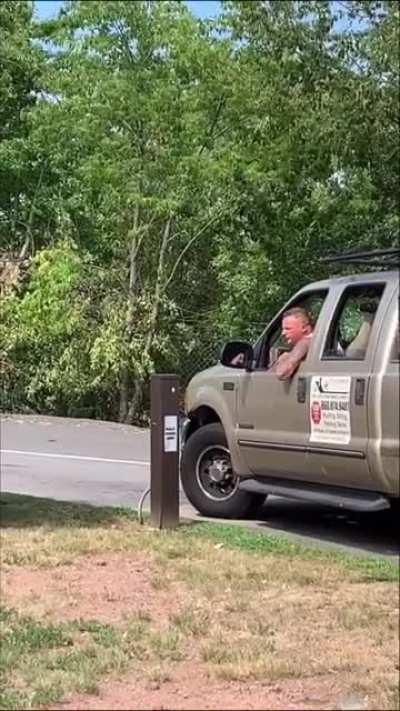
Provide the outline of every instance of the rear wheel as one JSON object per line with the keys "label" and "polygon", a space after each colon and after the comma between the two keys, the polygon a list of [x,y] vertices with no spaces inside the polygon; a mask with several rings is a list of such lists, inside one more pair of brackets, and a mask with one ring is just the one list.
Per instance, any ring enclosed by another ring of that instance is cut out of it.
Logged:
{"label": "rear wheel", "polygon": [[256,511],[266,497],[239,490],[239,479],[233,471],[230,454],[223,428],[219,423],[212,423],[197,430],[186,442],[183,451],[181,465],[181,479],[183,488],[187,497],[191,503],[201,514],[212,517],[239,518]]}

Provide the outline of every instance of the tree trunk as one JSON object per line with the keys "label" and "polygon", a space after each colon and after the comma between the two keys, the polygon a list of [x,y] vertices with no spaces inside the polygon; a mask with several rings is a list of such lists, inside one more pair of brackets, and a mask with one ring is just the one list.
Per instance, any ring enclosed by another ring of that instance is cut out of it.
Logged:
{"label": "tree trunk", "polygon": [[138,419],[137,414],[142,411],[144,398],[144,391],[146,383],[142,378],[136,378],[133,384],[128,410],[125,422],[128,424],[132,424]]}
{"label": "tree trunk", "polygon": [[150,318],[150,322],[144,352],[146,356],[150,356],[151,349],[157,324],[161,300],[163,282],[165,261],[167,247],[171,228],[172,217],[169,217],[166,223],[163,234],[159,257],[154,298],[153,305]]}
{"label": "tree trunk", "polygon": [[[157,326],[157,322],[160,308],[164,275],[165,259],[172,221],[172,217],[169,217],[165,225],[162,238],[158,263],[156,281],[153,304],[150,316],[150,322],[144,349],[143,353],[145,362],[150,358],[153,341]],[[134,390],[132,394],[126,419],[127,423],[132,424],[143,403],[144,390],[146,383],[144,380],[136,380]]]}
{"label": "tree trunk", "polygon": [[[134,322],[134,310],[137,287],[137,256],[141,241],[139,238],[139,207],[136,206],[134,216],[134,221],[132,229],[132,236],[130,244],[129,261],[129,282],[126,309],[125,338],[128,344],[132,337]],[[128,417],[130,391],[130,379],[128,366],[126,363],[121,376],[120,393],[119,422],[126,422]]]}
{"label": "tree trunk", "polygon": [[26,257],[31,239],[31,236],[32,235],[28,234],[25,239],[24,243],[20,251],[18,256],[19,260],[23,260]]}

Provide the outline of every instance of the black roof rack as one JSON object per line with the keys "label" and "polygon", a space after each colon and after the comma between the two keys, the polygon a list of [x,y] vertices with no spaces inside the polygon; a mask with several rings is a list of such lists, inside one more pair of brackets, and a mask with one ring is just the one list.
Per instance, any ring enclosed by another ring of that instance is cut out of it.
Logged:
{"label": "black roof rack", "polygon": [[363,265],[381,268],[398,268],[400,265],[400,248],[396,247],[373,250],[351,251],[336,255],[331,255],[321,258],[320,261],[324,263],[330,263],[332,262],[353,265]]}

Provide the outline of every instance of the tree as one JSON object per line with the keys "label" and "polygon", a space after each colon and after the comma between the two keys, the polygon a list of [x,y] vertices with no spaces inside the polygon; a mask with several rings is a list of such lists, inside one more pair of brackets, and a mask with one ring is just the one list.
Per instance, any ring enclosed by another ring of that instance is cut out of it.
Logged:
{"label": "tree", "polygon": [[26,176],[24,167],[16,156],[16,143],[26,137],[27,127],[25,119],[26,113],[35,103],[39,89],[40,73],[43,57],[40,49],[32,43],[32,19],[33,3],[22,0],[6,0],[0,4],[0,191],[0,243],[2,248],[17,249],[24,256],[28,248],[26,236],[20,237],[27,229],[28,216],[20,199]]}
{"label": "tree", "polygon": [[[398,143],[397,139],[398,7],[393,2],[224,2],[222,15],[213,23],[199,22],[180,2],[93,2],[68,2],[58,18],[28,32],[52,43],[40,76],[41,94],[23,113],[23,130],[0,144],[0,157],[8,172],[19,177],[9,191],[2,216],[15,245],[24,245],[27,238],[34,258],[29,286],[8,299],[0,342],[11,388],[18,371],[30,406],[65,412],[141,421],[146,410],[148,376],[156,368],[188,373],[208,363],[204,348],[211,342],[213,351],[223,338],[238,335],[255,339],[277,307],[306,282],[328,274],[318,260],[325,253],[358,246],[383,246],[393,243],[398,229]],[[32,319],[32,305],[44,304],[37,319]],[[46,321],[57,321],[57,329],[49,328],[45,346]]]}
{"label": "tree", "polygon": [[[223,27],[231,29],[238,48],[235,93],[236,114],[232,114],[232,131],[241,154],[235,156],[237,166],[236,179],[243,200],[234,231],[245,233],[252,254],[262,253],[264,261],[256,259],[258,277],[265,285],[264,298],[252,299],[250,281],[236,278],[235,242],[229,247],[225,262],[225,283],[230,285],[221,301],[227,314],[239,313],[239,303],[250,303],[243,311],[242,333],[251,319],[262,321],[298,287],[329,272],[318,263],[321,255],[359,246],[383,246],[395,243],[398,227],[398,134],[394,124],[398,113],[398,95],[395,90],[399,59],[392,50],[398,45],[398,3],[341,3],[345,17],[338,17],[338,4],[326,2],[224,2]],[[391,59],[384,60],[383,37],[387,38]],[[231,287],[237,281],[239,299]],[[357,22],[353,27],[351,14]]]}
{"label": "tree", "polygon": [[[30,150],[46,169],[36,198],[37,212],[48,215],[52,235],[69,233],[80,249],[91,253],[100,268],[108,271],[110,292],[101,303],[102,318],[93,337],[92,363],[97,377],[113,375],[120,390],[120,419],[131,423],[141,409],[144,386],[158,354],[164,353],[169,340],[168,315],[175,313],[179,302],[207,305],[213,295],[208,276],[199,267],[213,250],[211,239],[215,228],[232,207],[224,192],[223,167],[216,148],[224,106],[223,88],[215,83],[215,71],[222,77],[229,62],[229,44],[215,41],[180,3],[78,2],[71,5],[60,19],[45,26],[45,32],[59,46],[59,52],[48,64],[46,95],[53,98],[39,102],[31,117]],[[191,282],[181,282],[184,273],[197,282],[200,292],[194,295]],[[116,347],[110,360],[110,342]],[[160,319],[164,319],[164,329],[160,329]]]}

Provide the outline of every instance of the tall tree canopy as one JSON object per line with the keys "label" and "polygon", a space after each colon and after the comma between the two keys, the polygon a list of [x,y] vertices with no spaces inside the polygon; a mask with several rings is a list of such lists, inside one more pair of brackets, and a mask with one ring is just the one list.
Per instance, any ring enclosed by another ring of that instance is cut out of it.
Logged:
{"label": "tall tree canopy", "polygon": [[[18,56],[17,69],[5,73],[0,85],[6,108],[0,147],[0,238],[5,249],[31,254],[30,278],[16,291],[6,293],[0,330],[1,357],[11,404],[64,414],[83,414],[139,422],[146,410],[148,376],[154,369],[173,368],[185,377],[214,358],[221,340],[231,335],[256,336],[277,306],[306,281],[321,276],[320,254],[346,247],[393,244],[398,230],[398,4],[394,2],[267,2],[263,0],[224,2],[218,19],[207,22],[195,19],[184,3],[169,1],[103,2],[83,0],[66,3],[56,21],[33,23],[29,2],[1,4],[0,24],[7,40],[0,48],[0,67]],[[19,22],[9,22],[12,5]]]}

